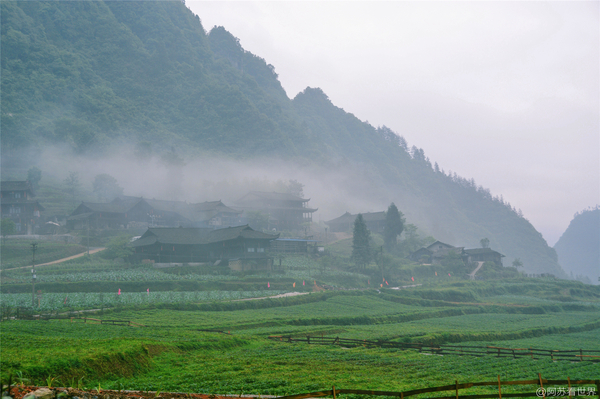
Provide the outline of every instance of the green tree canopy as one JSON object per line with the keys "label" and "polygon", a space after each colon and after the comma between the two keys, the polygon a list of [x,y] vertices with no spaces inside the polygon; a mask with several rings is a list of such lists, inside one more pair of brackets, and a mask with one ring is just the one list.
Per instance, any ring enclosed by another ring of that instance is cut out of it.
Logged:
{"label": "green tree canopy", "polygon": [[117,180],[113,177],[107,174],[100,174],[95,177],[93,184],[93,192],[97,195],[100,200],[110,201],[116,197],[123,194],[123,188],[119,186]]}
{"label": "green tree canopy", "polygon": [[482,248],[489,248],[489,246],[490,240],[488,238],[484,238],[480,240],[480,244]]}
{"label": "green tree canopy", "polygon": [[386,215],[384,230],[384,239],[385,247],[387,251],[392,251],[395,247],[397,243],[397,237],[403,232],[404,228],[404,220],[402,212],[399,211],[393,202],[392,202],[388,208]]}
{"label": "green tree canopy", "polygon": [[39,187],[39,183],[42,177],[42,172],[39,168],[34,166],[28,170],[27,177],[27,179],[31,184],[36,191]]}
{"label": "green tree canopy", "polygon": [[4,246],[6,238],[9,235],[15,234],[16,230],[16,226],[14,222],[11,220],[7,218],[1,220],[0,231],[0,233],[2,237],[2,242]]}
{"label": "green tree canopy", "polygon": [[263,213],[259,211],[247,211],[247,217],[249,226],[255,230],[259,231],[268,229],[269,215]]}
{"label": "green tree canopy", "polygon": [[354,224],[352,247],[352,259],[359,269],[364,269],[370,261],[372,257],[370,245],[370,233],[363,218],[362,214],[358,214]]}

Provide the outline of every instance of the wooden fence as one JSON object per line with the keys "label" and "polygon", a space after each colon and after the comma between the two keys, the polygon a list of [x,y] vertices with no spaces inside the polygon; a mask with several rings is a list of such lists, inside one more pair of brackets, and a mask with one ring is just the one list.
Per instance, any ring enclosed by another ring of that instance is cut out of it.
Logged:
{"label": "wooden fence", "polygon": [[[544,379],[538,373],[538,379],[532,380],[508,381],[501,381],[499,375],[497,381],[466,383],[459,384],[456,380],[455,384],[442,386],[398,392],[349,389],[336,389],[335,386],[330,390],[278,397],[277,399],[301,399],[331,396],[335,399],[341,394],[351,394],[396,397],[402,398],[436,392],[454,392],[449,396],[437,396],[426,399],[458,399],[509,398],[538,397],[545,399],[558,396],[579,397],[600,397],[600,380],[572,380],[568,377],[564,380],[550,380]],[[461,395],[458,390],[484,386],[490,386],[497,387],[497,393],[489,394],[481,394]],[[538,386],[535,392],[504,393],[501,388],[508,386],[518,386],[520,385],[534,385]],[[559,387],[549,387],[558,385]]]}
{"label": "wooden fence", "polygon": [[99,319],[91,318],[82,317],[78,318],[71,318],[71,322],[83,320],[83,323],[92,322],[89,324],[106,324],[126,326],[145,327],[147,326],[141,324],[126,320],[113,320]]}
{"label": "wooden fence", "polygon": [[441,345],[435,346],[416,343],[405,343],[389,341],[378,341],[318,336],[295,337],[289,336],[268,336],[269,339],[288,343],[297,342],[320,345],[336,345],[348,347],[356,347],[360,346],[367,347],[393,348],[400,349],[415,349],[421,352],[439,355],[489,356],[518,358],[525,357],[536,359],[543,357],[549,357],[553,360],[585,361],[600,362],[600,350],[586,350],[582,349],[574,350],[554,350],[530,348],[508,348],[493,346],[473,346]]}

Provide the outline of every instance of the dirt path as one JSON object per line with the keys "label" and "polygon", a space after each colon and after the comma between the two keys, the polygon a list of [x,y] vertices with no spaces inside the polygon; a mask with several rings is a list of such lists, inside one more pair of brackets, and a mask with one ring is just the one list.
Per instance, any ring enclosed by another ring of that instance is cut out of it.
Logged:
{"label": "dirt path", "polygon": [[[81,257],[87,254],[87,251],[82,253],[68,257],[57,260],[50,262],[40,264],[36,264],[35,267],[37,267],[49,265],[56,264]],[[90,255],[101,251],[105,249],[107,249],[103,247],[101,248],[96,248],[94,249],[89,251]],[[11,270],[20,269],[31,268],[31,265],[27,266],[19,267],[16,268],[4,269],[2,270]]]}
{"label": "dirt path", "polygon": [[471,273],[470,272],[469,276],[471,280],[475,280],[475,275],[478,270],[483,266],[484,262],[480,261],[479,260],[477,268]]}
{"label": "dirt path", "polygon": [[290,293],[286,293],[273,296],[263,297],[253,298],[249,298],[234,300],[235,301],[241,301],[256,300],[263,299],[288,297],[309,294],[309,292],[288,292]]}

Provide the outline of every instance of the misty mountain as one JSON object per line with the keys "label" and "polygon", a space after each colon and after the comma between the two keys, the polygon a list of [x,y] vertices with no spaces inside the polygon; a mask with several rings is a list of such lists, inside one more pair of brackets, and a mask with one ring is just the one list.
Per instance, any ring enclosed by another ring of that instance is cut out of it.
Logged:
{"label": "misty mountain", "polygon": [[[520,258],[528,272],[547,272],[565,276],[558,263],[556,253],[528,221],[515,208],[473,181],[445,172],[427,158],[422,149],[410,147],[402,136],[385,127],[374,127],[333,104],[320,88],[308,88],[290,100],[278,80],[273,66],[242,48],[238,40],[222,27],[215,27],[207,34],[198,18],[180,2],[2,2],[2,168],[30,167],[49,146],[58,146],[74,156],[101,159],[130,144],[159,153],[176,152],[187,159],[201,160],[205,157],[219,155],[222,159],[263,164],[275,169],[274,160],[286,163],[291,171],[305,171],[302,177],[289,175],[306,183],[306,194],[330,219],[347,212],[383,211],[393,200],[411,223],[440,240],[456,246],[477,247],[481,238],[488,237],[492,248],[506,255],[505,265],[509,266],[514,258]],[[326,179],[327,190],[318,194],[309,192],[311,179]]]}
{"label": "misty mountain", "polygon": [[593,284],[598,284],[598,280],[600,276],[600,208],[596,207],[595,209],[587,210],[577,214],[571,222],[554,247],[558,255],[559,261],[564,270],[576,277],[579,276],[584,276],[590,279]]}

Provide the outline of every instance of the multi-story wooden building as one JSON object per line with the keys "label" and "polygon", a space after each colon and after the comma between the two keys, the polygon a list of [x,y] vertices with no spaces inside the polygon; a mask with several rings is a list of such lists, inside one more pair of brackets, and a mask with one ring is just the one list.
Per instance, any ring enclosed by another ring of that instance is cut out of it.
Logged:
{"label": "multi-story wooden building", "polygon": [[24,234],[34,234],[40,223],[41,213],[45,209],[35,198],[35,193],[31,184],[27,181],[2,181],[0,184],[1,192],[0,196],[1,212],[1,217],[11,219],[15,224],[17,233]]}
{"label": "multi-story wooden building", "polygon": [[287,193],[251,191],[243,197],[237,201],[237,206],[247,212],[252,211],[256,211],[264,213],[269,216],[268,227],[269,230],[275,229],[279,231],[295,231],[303,229],[303,223],[312,222],[312,214],[319,209],[308,208],[308,203],[311,199],[306,199]]}

